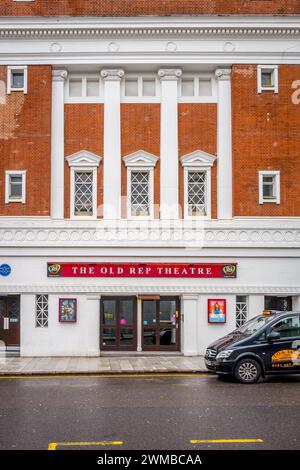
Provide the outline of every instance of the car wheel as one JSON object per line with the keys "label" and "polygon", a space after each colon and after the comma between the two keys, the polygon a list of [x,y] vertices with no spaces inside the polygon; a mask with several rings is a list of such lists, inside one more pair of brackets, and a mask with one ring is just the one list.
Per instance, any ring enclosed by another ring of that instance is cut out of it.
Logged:
{"label": "car wheel", "polygon": [[246,358],[241,360],[240,360],[236,366],[235,371],[235,376],[237,380],[241,383],[246,384],[252,384],[258,381],[261,376],[261,367],[259,363],[253,359],[250,359]]}

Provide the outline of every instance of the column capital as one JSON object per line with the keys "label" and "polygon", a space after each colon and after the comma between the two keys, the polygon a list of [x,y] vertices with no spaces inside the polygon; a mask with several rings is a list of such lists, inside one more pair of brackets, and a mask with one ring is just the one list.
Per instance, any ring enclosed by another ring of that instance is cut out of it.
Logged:
{"label": "column capital", "polygon": [[52,81],[64,82],[67,78],[68,77],[68,73],[67,70],[63,69],[59,70],[52,70]]}
{"label": "column capital", "polygon": [[225,68],[223,69],[216,69],[215,72],[215,76],[217,80],[227,80],[227,81],[231,80],[231,72],[232,72],[231,68]]}
{"label": "column capital", "polygon": [[159,79],[162,81],[177,81],[182,75],[182,70],[180,69],[159,69],[158,74]]}
{"label": "column capital", "polygon": [[100,74],[101,76],[104,81],[122,81],[120,80],[124,77],[125,73],[123,69],[103,69]]}

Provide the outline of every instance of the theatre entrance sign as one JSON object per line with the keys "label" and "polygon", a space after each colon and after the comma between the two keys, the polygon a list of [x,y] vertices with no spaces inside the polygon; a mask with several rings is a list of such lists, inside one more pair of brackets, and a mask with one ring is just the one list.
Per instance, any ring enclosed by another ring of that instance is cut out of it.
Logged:
{"label": "theatre entrance sign", "polygon": [[49,277],[131,277],[136,278],[151,277],[155,278],[159,277],[170,278],[237,278],[237,264],[233,263],[215,263],[205,264],[193,263],[189,264],[185,263],[102,263],[70,263],[48,262],[47,275]]}

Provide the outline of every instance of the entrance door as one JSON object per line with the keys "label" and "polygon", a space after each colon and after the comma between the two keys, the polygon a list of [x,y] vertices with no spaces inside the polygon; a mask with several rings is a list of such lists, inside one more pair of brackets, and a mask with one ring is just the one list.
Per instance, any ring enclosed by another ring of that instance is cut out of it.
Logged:
{"label": "entrance door", "polygon": [[20,296],[7,296],[5,297],[0,297],[0,336],[1,346],[4,346],[6,351],[18,351],[20,347]]}
{"label": "entrance door", "polygon": [[142,299],[142,318],[143,330],[142,334],[143,350],[147,350],[178,351],[180,342],[180,324],[179,301],[178,297],[160,297],[162,298],[146,299]]}
{"label": "entrance door", "polygon": [[102,350],[118,351],[135,350],[137,346],[136,331],[137,320],[136,317],[136,297],[105,297],[101,299],[101,315],[100,342]]}

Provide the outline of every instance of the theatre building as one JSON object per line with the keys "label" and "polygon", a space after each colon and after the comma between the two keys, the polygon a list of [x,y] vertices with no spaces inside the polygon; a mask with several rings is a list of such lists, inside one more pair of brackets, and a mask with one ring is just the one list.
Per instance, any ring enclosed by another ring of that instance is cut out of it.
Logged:
{"label": "theatre building", "polygon": [[210,342],[228,333],[265,309],[300,310],[300,13],[299,1],[181,1],[147,2],[123,0],[119,2],[87,1],[1,0],[0,13],[0,347],[3,353],[25,356],[96,356],[107,354],[165,354],[202,355]]}

